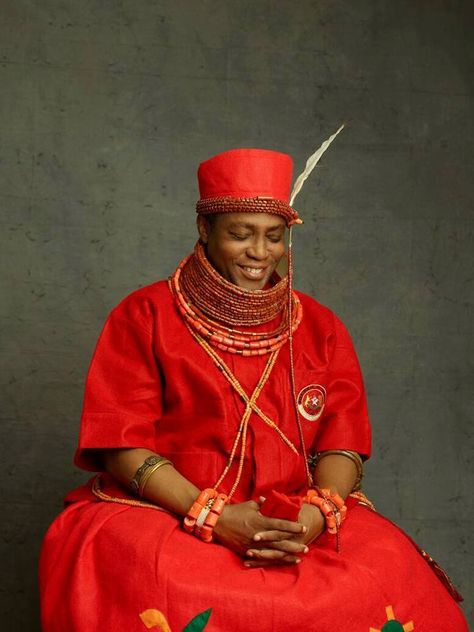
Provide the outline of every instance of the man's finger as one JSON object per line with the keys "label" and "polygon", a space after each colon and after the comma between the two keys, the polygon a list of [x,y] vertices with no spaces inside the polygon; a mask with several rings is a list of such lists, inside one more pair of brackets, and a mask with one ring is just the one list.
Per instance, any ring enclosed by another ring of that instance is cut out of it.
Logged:
{"label": "man's finger", "polygon": [[286,531],[290,533],[306,533],[306,528],[302,523],[296,522],[280,519],[270,518],[266,518],[265,525],[267,531],[273,530]]}
{"label": "man's finger", "polygon": [[283,551],[275,549],[265,548],[263,549],[248,549],[245,554],[253,559],[265,559],[270,560],[281,559],[285,557],[287,553]]}
{"label": "man's finger", "polygon": [[281,539],[283,540],[277,541],[266,542],[264,547],[261,549],[249,549],[250,551],[259,550],[264,550],[269,549],[276,550],[282,552],[297,554],[306,554],[309,550],[306,544],[293,540]]}
{"label": "man's finger", "polygon": [[[290,538],[288,537],[292,535],[285,531],[272,530],[270,531],[263,531],[256,533],[253,537],[254,542],[255,541],[267,542],[276,541],[276,542]],[[293,535],[298,536],[302,533],[298,533]]]}
{"label": "man's finger", "polygon": [[295,541],[289,540],[283,540],[278,542],[273,542],[267,543],[268,547],[276,550],[281,551],[292,554],[306,554],[309,550],[307,546],[303,543]]}

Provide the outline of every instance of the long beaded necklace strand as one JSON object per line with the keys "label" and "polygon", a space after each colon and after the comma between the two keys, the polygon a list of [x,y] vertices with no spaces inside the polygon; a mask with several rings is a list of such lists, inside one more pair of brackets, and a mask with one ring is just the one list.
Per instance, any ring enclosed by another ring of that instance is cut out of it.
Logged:
{"label": "long beaded necklace strand", "polygon": [[[303,430],[299,412],[296,391],[296,383],[294,367],[293,332],[291,326],[289,329],[289,345],[290,367],[290,377],[292,393],[292,397],[297,423],[298,430],[308,484],[311,489],[314,483],[312,474],[310,470],[306,451]],[[288,302],[288,317],[291,323],[292,315],[292,305],[291,296],[293,292],[292,288],[293,284],[293,263],[292,240],[292,224],[289,228],[288,251],[288,291],[289,295]]]}
{"label": "long beaded necklace strand", "polygon": [[[296,454],[298,454],[298,450],[275,423],[260,409],[256,403],[256,397],[249,399],[239,382],[223,359],[216,353],[204,339],[190,330],[192,335],[200,345],[210,356],[214,361],[217,367],[225,376],[240,396],[243,401],[268,425],[273,428],[288,447]],[[279,352],[278,350],[270,358],[271,362],[270,371],[275,363]],[[265,377],[265,372],[260,379],[268,380],[269,374]],[[258,391],[258,395],[263,385]]]}
{"label": "long beaded necklace strand", "polygon": [[291,440],[287,438],[281,429],[269,417],[265,415],[257,405],[256,401],[269,377],[278,357],[279,350],[275,351],[270,355],[265,368],[253,393],[249,398],[238,381],[224,361],[218,355],[208,344],[205,340],[191,330],[188,326],[191,333],[200,346],[208,353],[215,363],[218,368],[237,392],[246,405],[238,429],[227,463],[221,475],[214,485],[214,489],[218,488],[224,480],[232,465],[239,443],[241,443],[239,463],[237,474],[232,487],[228,495],[229,500],[232,497],[240,481],[245,457],[247,432],[248,424],[252,412],[254,412],[268,425],[276,431],[278,435],[283,441],[295,454],[299,454],[297,449]]}
{"label": "long beaded necklace strand", "polygon": [[[313,481],[307,460],[303,430],[297,404],[293,346],[293,334],[302,320],[302,305],[292,289],[292,231],[290,226],[288,256],[288,275],[269,290],[248,291],[227,281],[213,268],[206,255],[202,243],[198,242],[193,253],[181,261],[175,273],[169,280],[170,289],[187,327],[194,339],[211,358],[244,402],[245,406],[226,465],[214,488],[218,488],[228,474],[240,444],[240,453],[237,474],[228,496],[233,495],[240,481],[244,463],[248,425],[252,412],[256,413],[266,424],[273,428],[288,447],[298,455],[298,450],[275,423],[263,413],[255,402],[269,377],[277,359],[279,350],[288,340],[290,359],[290,381],[298,431],[308,484],[312,485]],[[233,373],[213,347],[228,352],[249,356],[271,354],[255,390],[249,398]],[[274,319],[281,311],[282,323],[276,330],[269,332],[242,331],[228,325],[259,325]]]}

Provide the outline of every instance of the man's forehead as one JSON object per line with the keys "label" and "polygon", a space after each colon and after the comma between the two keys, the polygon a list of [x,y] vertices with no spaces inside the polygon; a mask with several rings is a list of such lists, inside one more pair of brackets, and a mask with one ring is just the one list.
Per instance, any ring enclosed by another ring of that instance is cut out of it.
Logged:
{"label": "man's forehead", "polygon": [[226,224],[228,228],[248,228],[252,229],[256,227],[264,227],[268,230],[284,229],[286,225],[284,221],[279,221],[272,218],[268,223],[264,222],[256,221],[252,221],[250,218],[246,219],[236,219],[230,217]]}

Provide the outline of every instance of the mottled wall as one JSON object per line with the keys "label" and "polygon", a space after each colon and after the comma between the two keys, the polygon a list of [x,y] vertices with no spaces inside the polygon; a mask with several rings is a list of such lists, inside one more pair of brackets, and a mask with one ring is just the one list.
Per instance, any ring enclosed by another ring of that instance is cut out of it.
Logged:
{"label": "mottled wall", "polygon": [[344,120],[351,126],[338,138],[297,201],[306,225],[297,231],[297,285],[336,310],[351,329],[365,375],[374,430],[375,454],[367,470],[366,488],[381,510],[403,526],[446,567],[467,597],[474,592],[472,574],[472,448],[473,268],[473,3],[468,0],[323,0],[319,1],[181,0],[3,0],[0,4],[0,194],[2,206],[2,356],[2,495],[0,619],[4,630],[37,629],[36,563],[41,536],[59,509],[63,493],[86,478],[71,463],[77,433],[84,377],[97,335],[108,310],[132,289],[169,274],[194,242],[195,169],[198,162],[219,151],[236,146],[262,146],[289,152],[300,170],[308,154]]}

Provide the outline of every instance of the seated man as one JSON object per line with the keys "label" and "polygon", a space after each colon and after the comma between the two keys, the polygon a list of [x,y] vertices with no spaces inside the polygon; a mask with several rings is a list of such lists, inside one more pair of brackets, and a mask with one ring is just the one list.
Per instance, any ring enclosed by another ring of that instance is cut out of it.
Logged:
{"label": "seated man", "polygon": [[76,465],[100,473],[66,498],[66,507],[47,532],[40,562],[43,632],[143,632],[149,628],[180,632],[198,614],[190,629],[220,632],[375,631],[463,632],[468,628],[455,600],[461,599],[440,568],[397,527],[374,510],[359,489],[364,460],[370,456],[370,432],[363,382],[351,340],[340,319],[310,297],[292,289],[291,240],[288,273],[281,277],[275,271],[286,250],[285,232],[300,219],[290,204],[291,157],[269,150],[243,149],[224,152],[199,165],[200,200],[197,205],[199,239],[193,253],[183,260],[172,277],[135,291],[112,310],[99,339],[88,375]]}

